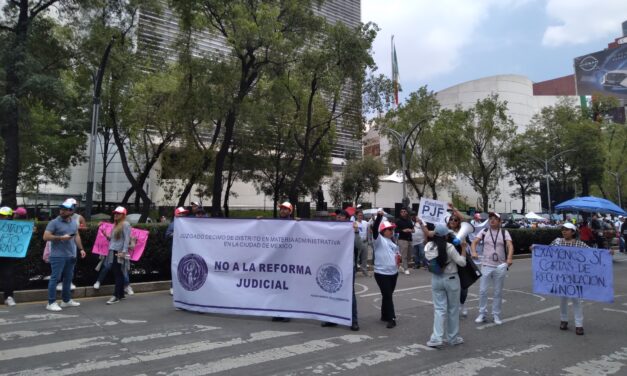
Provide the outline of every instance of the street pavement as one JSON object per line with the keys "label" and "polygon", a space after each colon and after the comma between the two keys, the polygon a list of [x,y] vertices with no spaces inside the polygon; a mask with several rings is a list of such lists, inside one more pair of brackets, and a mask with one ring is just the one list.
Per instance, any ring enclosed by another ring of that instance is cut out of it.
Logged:
{"label": "street pavement", "polygon": [[425,345],[430,336],[433,318],[429,272],[415,269],[410,276],[401,275],[394,298],[399,325],[388,330],[380,320],[380,295],[374,279],[358,275],[356,279],[360,331],[352,332],[347,327],[325,328],[315,321],[295,319],[288,323],[271,322],[269,318],[205,314],[176,310],[172,304],[172,297],[165,291],[137,294],[116,305],[106,306],[107,297],[80,299],[81,306],[54,313],[46,311],[44,302],[19,304],[15,307],[0,306],[0,375],[206,375],[213,374],[236,375],[592,375],[627,375],[627,255],[614,256],[615,302],[611,304],[584,302],[585,336],[575,336],[572,312],[569,331],[559,331],[559,299],[532,294],[531,259],[516,260],[505,283],[502,326],[491,323],[475,324],[478,301],[478,283],[471,288],[467,304],[471,313],[461,321],[461,334],[466,341],[462,345],[433,349]]}

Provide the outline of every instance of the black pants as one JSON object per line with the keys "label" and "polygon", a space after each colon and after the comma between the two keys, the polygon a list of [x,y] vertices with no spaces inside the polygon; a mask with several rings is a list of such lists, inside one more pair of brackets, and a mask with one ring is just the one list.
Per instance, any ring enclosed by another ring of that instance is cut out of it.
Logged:
{"label": "black pants", "polygon": [[395,320],[395,315],[393,299],[393,295],[396,285],[398,277],[398,273],[391,275],[386,275],[375,273],[374,276],[377,283],[380,289],[382,295],[381,310],[381,319],[384,321],[388,321]]}
{"label": "black pants", "polygon": [[467,298],[468,293],[468,289],[461,289],[460,292],[460,302],[462,305],[466,303],[465,302]]}
{"label": "black pants", "polygon": [[0,282],[4,289],[4,299],[5,301],[8,297],[12,297],[14,292],[14,270],[16,267],[18,262],[17,259],[8,257],[0,257]]}
{"label": "black pants", "polygon": [[122,265],[118,261],[117,252],[114,252],[113,257],[112,265],[112,269],[114,274],[115,282],[114,292],[114,296],[119,299],[123,299],[125,297],[124,292],[124,276],[122,270]]}
{"label": "black pants", "polygon": [[358,324],[358,318],[357,307],[355,291],[355,276],[357,267],[355,264],[354,269],[353,277],[352,294],[352,324]]}

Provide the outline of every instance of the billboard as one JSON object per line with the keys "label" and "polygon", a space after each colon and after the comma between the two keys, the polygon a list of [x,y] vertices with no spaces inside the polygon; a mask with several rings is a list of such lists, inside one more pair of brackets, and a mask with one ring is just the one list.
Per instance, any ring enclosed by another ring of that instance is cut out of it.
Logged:
{"label": "billboard", "polygon": [[577,92],[578,95],[592,95],[596,92],[600,92],[606,95],[612,95],[621,99],[627,102],[627,43],[614,48],[601,51],[575,58],[574,63]]}

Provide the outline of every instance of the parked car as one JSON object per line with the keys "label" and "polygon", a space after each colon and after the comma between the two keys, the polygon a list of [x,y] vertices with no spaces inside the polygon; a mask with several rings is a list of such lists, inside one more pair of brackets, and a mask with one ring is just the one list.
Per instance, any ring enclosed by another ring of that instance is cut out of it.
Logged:
{"label": "parked car", "polygon": [[[132,225],[136,224],[138,223],[141,216],[141,214],[137,213],[127,214],[126,220]],[[149,216],[146,221],[148,223],[152,223],[153,221]]]}

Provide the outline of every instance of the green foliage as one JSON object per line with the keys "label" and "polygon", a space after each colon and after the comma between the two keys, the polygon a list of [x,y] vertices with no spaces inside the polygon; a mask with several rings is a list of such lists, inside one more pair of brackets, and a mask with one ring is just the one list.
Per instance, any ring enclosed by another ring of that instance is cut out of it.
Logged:
{"label": "green foliage", "polygon": [[515,133],[515,127],[512,120],[508,114],[507,102],[499,100],[498,95],[494,94],[479,101],[469,110],[467,119],[463,125],[463,134],[467,136],[458,140],[459,152],[467,156],[466,161],[460,167],[461,174],[467,178],[471,185],[481,196],[484,210],[489,207],[490,198],[496,198],[500,193],[498,189],[498,183],[503,173],[503,155],[511,138]]}
{"label": "green foliage", "polygon": [[379,160],[371,156],[367,156],[360,160],[349,160],[344,169],[343,174],[343,179],[341,185],[342,192],[349,201],[357,203],[361,203],[362,196],[367,193],[372,192],[377,193],[380,186],[379,177],[384,174],[385,170],[383,163]]}
{"label": "green foliage", "polygon": [[509,181],[509,185],[516,187],[512,197],[519,198],[522,200],[522,213],[526,213],[526,199],[533,195],[539,195],[540,191],[537,186],[542,177],[544,172],[543,168],[532,160],[529,155],[535,147],[535,140],[524,133],[514,137],[514,138],[505,153],[505,166],[512,180]]}

